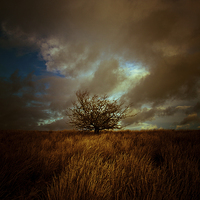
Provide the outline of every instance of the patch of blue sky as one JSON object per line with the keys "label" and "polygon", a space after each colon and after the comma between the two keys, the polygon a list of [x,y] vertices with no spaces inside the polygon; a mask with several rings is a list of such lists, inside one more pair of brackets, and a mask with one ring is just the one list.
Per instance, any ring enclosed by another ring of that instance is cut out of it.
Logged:
{"label": "patch of blue sky", "polygon": [[0,48],[0,76],[8,78],[17,70],[19,71],[18,73],[20,77],[25,78],[28,74],[32,73],[37,77],[55,76],[62,77],[66,77],[58,70],[56,70],[52,72],[46,70],[46,62],[39,57],[39,52],[36,52],[38,51],[21,54],[20,55],[16,49],[11,49],[7,50]]}
{"label": "patch of blue sky", "polygon": [[1,72],[0,76],[8,77],[17,70],[19,70],[19,76],[24,77],[33,72],[36,76],[40,75],[41,71],[46,68],[45,63],[45,62],[41,60],[38,56],[38,52],[31,52],[26,54],[20,55],[18,55],[17,50],[14,49],[10,50],[0,49],[0,60]]}
{"label": "patch of blue sky", "polygon": [[118,99],[127,92],[125,91],[121,92],[123,91],[118,92],[116,94],[116,92],[110,96],[109,97],[108,99],[110,100],[114,100]]}
{"label": "patch of blue sky", "polygon": [[65,78],[65,75],[62,74],[60,70],[53,70],[52,72],[48,71],[49,72],[46,71],[47,74],[51,76],[56,76],[60,77]]}
{"label": "patch of blue sky", "polygon": [[14,92],[16,93],[12,93],[12,95],[19,97],[22,97],[23,96],[23,92]]}
{"label": "patch of blue sky", "polygon": [[51,88],[50,87],[50,83],[46,82],[47,83],[44,83],[45,88],[44,91],[36,92],[34,95],[37,97],[41,97],[46,94],[47,94],[47,89]]}
{"label": "patch of blue sky", "polygon": [[143,67],[140,63],[125,61],[123,59],[119,59],[120,68],[122,69],[123,73],[125,73],[126,77],[123,81],[119,83],[116,89],[114,90],[115,94],[112,98],[115,97],[119,98],[121,96],[126,93],[129,89],[134,87],[134,85],[136,85],[141,78],[149,74],[145,67]]}
{"label": "patch of blue sky", "polygon": [[141,109],[147,108],[145,109],[149,110],[153,107],[149,104],[143,104],[141,107]]}
{"label": "patch of blue sky", "polygon": [[[44,109],[43,112],[46,112],[48,114],[52,114],[52,111],[49,109]],[[50,105],[50,104],[49,103],[49,105]]]}
{"label": "patch of blue sky", "polygon": [[43,102],[35,101],[34,100],[29,102],[26,104],[26,107],[40,107],[44,105],[45,104],[47,104]]}
{"label": "patch of blue sky", "polygon": [[65,117],[56,117],[58,118],[53,118],[47,119],[45,120],[41,119],[37,122],[38,126],[41,126],[53,123],[54,122],[60,120],[61,120]]}
{"label": "patch of blue sky", "polygon": [[42,111],[45,112],[48,114],[49,114],[49,118],[47,119],[41,119],[37,122],[38,124],[38,126],[42,126],[45,125],[50,124],[58,120],[62,120],[64,118],[62,114],[62,113],[55,112],[50,109],[46,109]]}
{"label": "patch of blue sky", "polygon": [[[49,114],[50,118],[56,118],[63,117],[63,114],[59,112],[49,109],[44,109],[43,112],[47,112],[45,113]],[[51,103],[47,103],[45,104],[49,106],[50,104]]]}
{"label": "patch of blue sky", "polygon": [[146,75],[148,72],[145,67],[143,67],[141,63],[126,61],[128,62],[122,63],[120,63],[120,66],[124,69],[127,76],[133,76],[131,75],[137,76]]}

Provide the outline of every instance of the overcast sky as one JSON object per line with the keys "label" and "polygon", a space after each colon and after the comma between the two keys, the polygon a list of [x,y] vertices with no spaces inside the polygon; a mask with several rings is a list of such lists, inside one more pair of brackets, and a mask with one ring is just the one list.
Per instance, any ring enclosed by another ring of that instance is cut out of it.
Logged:
{"label": "overcast sky", "polygon": [[129,118],[122,122],[129,129],[157,129],[161,128],[170,129],[200,129],[200,11],[200,1],[196,0],[71,0],[2,0],[0,4],[0,129],[54,130],[72,129],[67,123],[66,110],[75,98],[76,91],[80,89],[87,89],[92,94],[107,94],[115,98],[119,98],[132,106],[133,113],[138,113],[135,117]]}

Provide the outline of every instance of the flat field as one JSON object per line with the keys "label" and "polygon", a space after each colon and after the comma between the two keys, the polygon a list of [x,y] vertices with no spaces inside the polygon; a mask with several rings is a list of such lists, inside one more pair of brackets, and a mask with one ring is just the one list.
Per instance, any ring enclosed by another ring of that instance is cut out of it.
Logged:
{"label": "flat field", "polygon": [[105,131],[98,135],[91,132],[65,131],[51,131],[47,132],[33,131],[0,131],[0,199],[25,200],[39,199],[56,200],[145,200],[195,200],[200,199],[200,131],[150,130],[152,131]]}

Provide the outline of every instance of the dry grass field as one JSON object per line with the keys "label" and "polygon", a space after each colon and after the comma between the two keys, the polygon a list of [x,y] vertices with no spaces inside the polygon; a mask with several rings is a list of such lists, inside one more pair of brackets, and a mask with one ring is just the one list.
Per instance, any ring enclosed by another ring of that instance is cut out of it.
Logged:
{"label": "dry grass field", "polygon": [[0,131],[0,199],[25,200],[39,199],[56,200],[145,200],[195,200],[200,199],[200,131],[193,131],[152,130],[150,131],[114,131],[102,132],[99,136],[89,132],[82,133],[77,131],[51,131],[47,132],[33,131]]}

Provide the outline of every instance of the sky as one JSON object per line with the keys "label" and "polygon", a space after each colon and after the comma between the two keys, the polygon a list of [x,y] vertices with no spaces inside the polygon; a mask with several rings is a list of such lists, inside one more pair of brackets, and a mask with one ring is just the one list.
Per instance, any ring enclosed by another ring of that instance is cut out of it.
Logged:
{"label": "sky", "polygon": [[90,94],[107,95],[131,105],[131,112],[138,115],[122,120],[122,125],[131,130],[152,129],[200,129],[200,1],[195,0],[63,0],[17,0],[1,0],[0,5],[0,129],[41,130],[56,130],[73,129],[69,125],[65,110],[72,105],[72,101],[76,100],[76,90],[88,90]]}

